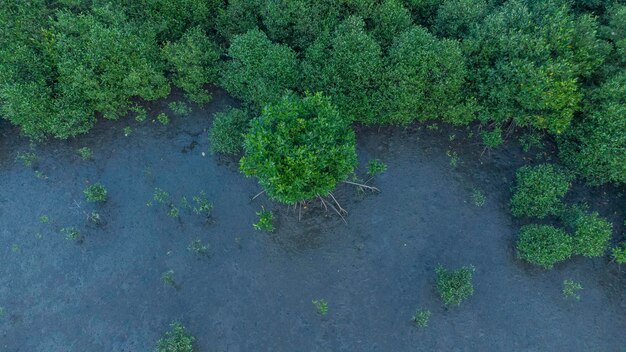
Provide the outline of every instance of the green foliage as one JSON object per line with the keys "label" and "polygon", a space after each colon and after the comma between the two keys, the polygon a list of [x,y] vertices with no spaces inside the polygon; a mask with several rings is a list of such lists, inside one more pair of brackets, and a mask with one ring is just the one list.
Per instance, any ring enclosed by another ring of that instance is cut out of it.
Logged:
{"label": "green foliage", "polygon": [[381,173],[384,173],[387,169],[387,165],[377,159],[374,159],[367,162],[367,172],[370,177],[373,177]]}
{"label": "green foliage", "polygon": [[574,122],[573,127],[566,137],[560,140],[560,155],[562,160],[583,176],[590,184],[597,185],[609,182],[620,183],[626,183],[626,132],[626,94],[626,68],[618,74],[610,78],[591,92],[586,114],[581,119]]}
{"label": "green foliage", "polygon": [[572,298],[578,301],[581,299],[579,292],[583,289],[582,285],[578,282],[574,281],[570,279],[567,279],[563,281],[563,289],[562,291],[563,295],[566,299],[568,298]]}
{"label": "green foliage", "polygon": [[256,213],[259,218],[258,222],[255,224],[253,224],[253,228],[256,230],[264,231],[269,232],[273,232],[275,229],[273,222],[273,212],[271,211],[265,210],[264,207],[261,211]]}
{"label": "green foliage", "polygon": [[247,111],[243,109],[229,108],[227,111],[214,114],[214,118],[212,127],[209,133],[209,138],[211,143],[211,147],[213,152],[235,155],[240,153],[243,149],[244,135],[246,133],[251,117]]}
{"label": "green foliage", "polygon": [[37,157],[35,153],[31,152],[18,152],[16,158],[16,160],[20,161],[25,167],[31,167],[33,163],[37,160]]}
{"label": "green foliage", "polygon": [[327,196],[335,187],[336,183],[345,180],[353,171],[356,164],[355,139],[354,133],[349,127],[347,119],[341,116],[328,99],[320,94],[302,98],[292,95],[285,96],[279,103],[267,105],[260,117],[254,119],[244,141],[245,156],[240,160],[241,170],[249,177],[253,176],[258,178],[260,184],[270,198],[284,203],[291,204],[321,196]]}
{"label": "green foliage", "polygon": [[567,5],[560,1],[510,0],[488,15],[482,23],[471,27],[471,32],[464,42],[465,55],[472,69],[470,75],[474,92],[483,108],[481,116],[482,121],[494,121],[500,124],[509,119],[522,126],[532,126],[560,134],[568,128],[574,114],[578,109],[582,97],[579,79],[591,74],[602,63],[606,49],[596,37],[597,24],[591,16],[578,17],[571,14]]}
{"label": "green foliage", "polygon": [[181,101],[178,101],[174,102],[170,102],[168,105],[169,109],[176,115],[181,116],[186,116],[190,114],[191,112],[191,108],[185,103]]}
{"label": "green foliage", "polygon": [[39,218],[40,222],[43,223],[48,223],[50,219],[49,220],[49,216],[45,215],[41,215]]}
{"label": "green foliage", "polygon": [[437,12],[434,22],[434,31],[437,35],[453,38],[462,38],[466,37],[473,27],[478,25],[488,13],[489,8],[486,0],[444,0]]}
{"label": "green foliage", "polygon": [[229,0],[226,6],[218,9],[216,30],[223,38],[232,43],[234,37],[258,28],[260,23],[259,15],[265,1],[263,0]]}
{"label": "green foliage", "polygon": [[554,264],[568,259],[572,255],[573,249],[572,238],[559,228],[547,225],[526,225],[521,228],[519,237],[517,243],[517,256],[529,262],[540,266],[546,269],[551,269]]}
{"label": "green foliage", "polygon": [[299,77],[295,52],[287,46],[272,43],[267,37],[265,33],[259,30],[251,30],[243,34],[235,36],[228,50],[228,56],[230,60],[226,61],[223,67],[221,83],[222,87],[235,97],[261,107],[268,103],[277,102],[286,91],[295,87]]}
{"label": "green foliage", "polygon": [[354,16],[346,19],[336,30],[334,35],[321,37],[307,49],[302,67],[304,74],[303,90],[314,92],[323,92],[329,96],[336,105],[341,115],[360,122],[371,123],[377,122],[380,109],[379,89],[383,67],[382,52],[380,46],[366,31],[363,19]]}
{"label": "green foliage", "polygon": [[170,198],[170,197],[169,193],[159,188],[155,188],[153,196],[153,200],[159,203],[163,204],[169,202]]}
{"label": "green foliage", "polygon": [[107,199],[107,191],[104,185],[98,182],[89,186],[85,188],[83,192],[88,202],[105,202]]}
{"label": "green foliage", "polygon": [[596,257],[604,255],[612,235],[612,224],[599,216],[597,212],[581,215],[575,222],[575,231],[573,235],[573,254],[582,255],[586,257]]}
{"label": "green foliage", "polygon": [[457,42],[445,39],[438,39],[423,28],[414,26],[397,37],[390,49],[384,83],[384,104],[385,112],[382,122],[401,124],[407,124],[413,121],[423,121],[433,119],[438,119],[457,124],[464,124],[474,119],[473,109],[471,101],[465,101],[463,97],[463,87],[465,82],[466,70],[461,50]]}
{"label": "green foliage", "polygon": [[71,241],[75,241],[79,240],[83,237],[82,236],[79,230],[73,227],[65,227],[61,229],[61,233],[64,234],[66,240]]}
{"label": "green foliage", "polygon": [[483,143],[486,146],[490,148],[495,148],[501,145],[503,142],[501,129],[499,128],[495,128],[494,130],[490,131],[483,131],[481,132],[481,136]]}
{"label": "green foliage", "polygon": [[416,311],[411,320],[414,322],[417,327],[422,328],[427,327],[428,325],[429,320],[431,316],[431,312],[428,310],[424,309],[420,309]]}
{"label": "green foliage", "polygon": [[327,315],[328,311],[328,305],[325,299],[321,299],[317,300],[313,300],[312,302],[316,309],[319,315],[323,316]]}
{"label": "green foliage", "polygon": [[167,125],[170,123],[170,119],[168,115],[164,113],[159,113],[156,118],[162,125]]}
{"label": "green foliage", "polygon": [[77,150],[77,152],[82,159],[85,160],[89,160],[92,158],[93,154],[92,150],[90,148],[86,147],[82,147]]}
{"label": "green foliage", "polygon": [[220,56],[220,51],[216,44],[211,41],[199,27],[195,27],[187,30],[180,40],[174,43],[167,42],[162,49],[162,55],[168,63],[170,70],[173,72],[172,81],[176,86],[182,89],[190,100],[197,103],[206,103],[210,101],[211,96],[203,87],[208,84],[213,84],[217,82],[218,74],[218,63]]}
{"label": "green foliage", "polygon": [[473,274],[476,269],[472,266],[465,266],[455,270],[448,270],[441,266],[436,267],[437,281],[437,290],[443,302],[446,306],[455,305],[459,306],[461,302],[473,295],[474,291],[473,284]]}
{"label": "green foliage", "polygon": [[203,244],[203,243],[200,239],[196,239],[189,245],[188,250],[198,254],[205,255],[208,251],[208,245]]}
{"label": "green foliage", "polygon": [[126,126],[123,130],[124,136],[127,137],[131,135],[133,131],[131,127],[130,126]]}
{"label": "green foliage", "polygon": [[193,352],[194,350],[193,346],[195,338],[189,334],[183,325],[177,322],[175,322],[170,325],[170,330],[166,333],[164,337],[160,339],[157,343],[156,352]]}
{"label": "green foliage", "polygon": [[383,0],[380,5],[377,6],[372,15],[372,28],[371,33],[381,46],[385,48],[391,44],[396,36],[403,32],[411,26],[412,22],[411,14],[410,13],[401,0]]}
{"label": "green foliage", "polygon": [[569,189],[571,184],[571,176],[561,171],[550,164],[543,164],[535,166],[524,166],[517,170],[516,177],[516,184],[511,201],[511,210],[513,215],[518,217],[523,216],[543,218],[549,215],[558,215],[563,208],[562,199]]}
{"label": "green foliage", "polygon": [[207,217],[210,217],[213,207],[213,203],[209,202],[204,192],[200,192],[200,194],[193,196],[194,205],[192,209],[195,214],[199,215],[203,215]]}
{"label": "green foliage", "polygon": [[472,194],[472,201],[476,206],[481,207],[486,203],[486,197],[483,192],[479,189],[473,189]]}
{"label": "green foliage", "polygon": [[611,255],[614,261],[621,265],[622,264],[626,264],[626,242],[625,242],[613,248],[611,252]]}
{"label": "green foliage", "polygon": [[174,273],[174,271],[173,270],[169,270],[162,273],[161,278],[164,283],[171,286],[175,286]]}

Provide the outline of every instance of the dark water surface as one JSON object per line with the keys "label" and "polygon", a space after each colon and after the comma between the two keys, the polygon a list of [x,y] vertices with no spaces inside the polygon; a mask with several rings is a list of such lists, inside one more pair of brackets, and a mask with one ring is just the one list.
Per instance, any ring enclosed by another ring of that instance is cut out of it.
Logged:
{"label": "dark water surface", "polygon": [[[172,320],[180,320],[197,339],[198,351],[623,351],[626,347],[626,270],[605,259],[575,258],[548,271],[540,270],[515,259],[513,246],[520,223],[509,215],[507,205],[515,169],[526,161],[515,143],[481,157],[482,147],[461,138],[461,132],[443,129],[359,128],[357,133],[361,163],[376,157],[388,164],[389,170],[373,182],[382,192],[363,196],[350,185],[340,185],[335,195],[349,212],[347,225],[315,203],[303,212],[301,221],[293,209],[273,204],[262,196],[250,201],[260,190],[255,181],[238,173],[236,160],[210,155],[207,133],[213,113],[235,102],[218,91],[211,106],[188,117],[173,117],[169,127],[148,120],[141,124],[130,119],[100,122],[91,133],[71,141],[50,141],[33,149],[38,158],[31,169],[14,160],[18,151],[29,151],[29,142],[3,121],[0,125],[0,306],[5,309],[0,321],[0,350],[9,352],[104,351],[151,351]],[[436,265],[452,267],[475,265],[475,295],[458,307],[444,309],[434,289]],[[180,219],[171,218],[164,205],[147,206],[156,187],[168,191],[174,200],[204,192],[215,205],[211,222],[182,208]],[[622,229],[625,202],[620,190],[582,189],[570,197],[585,200],[616,224],[616,233]],[[262,205],[276,213],[278,232],[269,235],[251,228]],[[108,188],[109,200],[100,206],[85,202],[82,191],[86,185],[100,181]],[[563,280],[571,278],[582,283],[581,301],[565,300],[561,292]],[[411,315],[420,307],[433,311],[428,328],[419,330],[410,321]],[[84,236],[82,243],[66,240],[59,230],[74,225]],[[329,315],[320,318],[310,301],[323,297],[329,304]],[[488,199],[482,208],[471,202],[472,188],[482,189]],[[205,257],[187,249],[196,238],[210,246]],[[93,161],[82,161],[75,150],[86,145],[94,150]],[[104,221],[99,227],[85,217],[95,209]],[[165,284],[160,275],[172,269],[176,287]],[[458,152],[459,166],[451,167],[447,150]],[[152,116],[167,104],[163,102],[152,105]],[[134,132],[126,138],[121,130],[129,124]],[[41,223],[39,216],[48,215],[50,223]],[[34,169],[44,174],[37,179]]]}

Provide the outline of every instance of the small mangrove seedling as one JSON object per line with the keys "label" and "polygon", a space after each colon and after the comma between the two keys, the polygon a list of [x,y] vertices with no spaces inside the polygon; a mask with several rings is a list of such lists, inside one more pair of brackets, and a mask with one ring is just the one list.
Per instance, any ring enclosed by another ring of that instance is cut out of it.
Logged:
{"label": "small mangrove seedling", "polygon": [[167,213],[170,217],[174,218],[178,218],[180,216],[180,212],[178,208],[173,204],[170,204],[169,209]]}
{"label": "small mangrove seedling", "polygon": [[175,322],[170,325],[170,329],[157,343],[156,352],[193,352],[193,345],[195,338],[189,334],[186,330],[184,326],[177,322]]}
{"label": "small mangrove seedling", "polygon": [[449,150],[446,153],[446,154],[450,159],[449,158],[449,163],[452,167],[456,167],[458,164],[459,159],[457,151]]}
{"label": "small mangrove seedling", "polygon": [[439,129],[439,126],[435,123],[428,125],[425,127],[429,130],[433,130],[435,131]]}
{"label": "small mangrove seedling", "polygon": [[213,207],[213,203],[209,202],[204,192],[200,192],[200,194],[195,196],[193,196],[194,205],[193,210],[194,213],[200,215],[204,215],[208,218],[211,214]]}
{"label": "small mangrove seedling", "polygon": [[431,316],[431,312],[428,310],[424,309],[418,309],[411,319],[413,323],[414,322],[417,327],[422,328],[427,327],[428,325],[429,320]]}
{"label": "small mangrove seedling", "polygon": [[312,303],[315,307],[317,311],[317,313],[323,316],[327,315],[328,311],[328,305],[325,299],[320,299],[318,300],[313,300]]}
{"label": "small mangrove seedling", "polygon": [[612,259],[620,265],[626,263],[626,242],[613,248],[611,252]]}
{"label": "small mangrove seedling", "polygon": [[579,301],[581,297],[580,298],[579,292],[583,289],[582,285],[578,282],[574,281],[570,279],[567,279],[563,281],[563,288],[562,292],[564,297],[567,299],[572,298],[578,301]]}
{"label": "small mangrove seedling", "polygon": [[375,176],[384,172],[387,170],[387,165],[377,159],[373,159],[375,160],[370,160],[367,164],[367,172],[370,177],[375,177]]}
{"label": "small mangrove seedling", "polygon": [[16,158],[16,160],[21,162],[24,166],[29,167],[37,160],[37,157],[34,153],[30,152],[18,152]]}
{"label": "small mangrove seedling", "polygon": [[203,244],[201,240],[200,239],[196,239],[189,245],[188,250],[197,253],[195,254],[205,255],[208,251],[208,245]]}
{"label": "small mangrove seedling", "polygon": [[272,211],[267,211],[263,207],[261,211],[256,213],[256,214],[259,218],[258,222],[255,224],[253,224],[254,229],[268,232],[272,232],[276,229],[275,228],[273,224],[273,215]]}
{"label": "small mangrove seedling", "polygon": [[12,252],[16,253],[20,251],[20,246],[17,244],[13,244],[11,247]]}
{"label": "small mangrove seedling", "polygon": [[106,188],[102,184],[98,182],[89,186],[85,188],[84,193],[85,196],[88,202],[105,202],[107,199],[107,192]]}
{"label": "small mangrove seedling", "polygon": [[72,227],[66,227],[61,229],[61,233],[64,234],[66,240],[71,241],[75,241],[80,239],[81,238],[81,234],[76,228]]}
{"label": "small mangrove seedling", "polygon": [[168,202],[170,198],[169,193],[159,188],[155,188],[153,196],[153,200],[159,203],[163,204]]}
{"label": "small mangrove seedling", "polygon": [[86,160],[90,160],[92,157],[93,153],[91,149],[87,147],[82,147],[77,150],[77,152],[81,158],[82,159],[86,161]]}
{"label": "small mangrove seedling", "polygon": [[461,302],[474,294],[473,282],[473,274],[475,269],[472,265],[462,267],[456,270],[448,270],[440,265],[436,269],[437,280],[436,281],[437,289],[443,302],[446,306],[455,305],[459,306]]}
{"label": "small mangrove seedling", "polygon": [[48,223],[50,219],[49,218],[47,215],[42,215],[39,217],[39,221],[42,223]]}
{"label": "small mangrove seedling", "polygon": [[127,137],[131,135],[133,130],[132,129],[130,126],[128,126],[123,129],[124,136]]}
{"label": "small mangrove seedling", "polygon": [[135,120],[138,122],[142,122],[146,120],[147,118],[147,112],[143,107],[139,106],[135,106],[131,108],[132,111],[136,113]]}
{"label": "small mangrove seedling", "polygon": [[171,286],[175,286],[174,273],[174,271],[173,270],[169,270],[162,273],[161,278],[164,283]]}
{"label": "small mangrove seedling", "polygon": [[472,201],[476,207],[482,207],[486,202],[486,197],[483,192],[479,189],[474,188],[472,192]]}
{"label": "small mangrove seedling", "polygon": [[48,179],[48,178],[43,172],[39,170],[35,170],[34,172],[35,176],[39,179],[43,179],[44,180]]}
{"label": "small mangrove seedling", "polygon": [[167,125],[170,123],[170,119],[169,116],[164,113],[161,113],[157,115],[156,119],[163,125]]}
{"label": "small mangrove seedling", "polygon": [[99,213],[93,211],[88,215],[88,219],[92,222],[97,225],[99,225],[102,223],[102,219]]}
{"label": "small mangrove seedling", "polygon": [[168,104],[168,106],[173,113],[178,116],[185,116],[190,114],[191,112],[191,108],[185,103],[181,101],[175,101],[177,102],[172,102]]}

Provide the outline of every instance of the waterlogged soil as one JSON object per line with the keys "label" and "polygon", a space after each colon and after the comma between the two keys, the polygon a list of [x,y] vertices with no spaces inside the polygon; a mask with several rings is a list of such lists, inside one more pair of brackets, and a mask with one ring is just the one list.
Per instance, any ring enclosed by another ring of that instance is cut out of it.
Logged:
{"label": "waterlogged soil", "polygon": [[[362,192],[347,183],[339,186],[334,196],[348,212],[345,221],[316,202],[300,210],[274,204],[262,195],[251,201],[261,190],[255,181],[240,174],[236,159],[211,154],[207,133],[214,113],[237,103],[220,91],[215,91],[213,104],[163,126],[152,119],[159,111],[167,111],[167,100],[150,105],[150,118],[142,124],[131,119],[99,122],[90,134],[67,141],[51,141],[33,146],[4,121],[0,126],[0,350],[8,352],[103,351],[152,351],[171,321],[181,321],[196,338],[197,351],[620,351],[626,348],[626,270],[604,258],[574,258],[547,271],[526,264],[515,258],[514,245],[519,227],[526,222],[511,218],[507,205],[516,167],[553,158],[549,146],[523,153],[514,136],[497,151],[485,151],[470,130],[421,125],[407,128],[356,127],[361,174],[367,161],[376,157],[388,164],[388,171],[369,182],[381,192]],[[475,294],[459,307],[444,308],[435,289],[435,269],[439,264],[451,268],[473,264]],[[615,223],[614,243],[621,239],[625,207],[623,188],[587,188],[577,184],[568,201],[583,201]],[[209,219],[185,208],[180,199],[185,196],[193,206],[192,197],[203,192],[215,207]],[[84,201],[83,188],[98,181],[108,189],[108,201],[97,205]],[[271,234],[252,229],[261,208],[274,210],[277,230]],[[562,280],[570,278],[583,284],[580,301],[563,298]],[[166,191],[181,213],[177,219],[168,215],[169,206],[152,200],[155,187]],[[418,329],[410,320],[418,307],[433,312],[427,328]],[[38,159],[29,167],[16,160],[17,153],[32,151]],[[320,298],[328,301],[328,314],[320,316],[311,302]],[[78,240],[67,240],[60,229],[74,227],[82,234]],[[75,150],[86,146],[93,150],[93,159],[83,161]],[[484,206],[477,206],[471,197],[476,188],[487,196]],[[197,251],[189,249],[197,239],[208,249]],[[92,211],[101,215],[98,224],[88,218]],[[126,137],[123,129],[129,125],[133,132]]]}

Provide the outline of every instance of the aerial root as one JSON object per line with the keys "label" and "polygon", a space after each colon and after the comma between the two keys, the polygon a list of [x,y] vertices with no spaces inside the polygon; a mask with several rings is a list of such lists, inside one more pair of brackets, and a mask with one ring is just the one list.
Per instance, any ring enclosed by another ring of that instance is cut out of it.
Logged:
{"label": "aerial root", "polygon": [[369,189],[373,191],[380,192],[380,191],[378,188],[364,184],[348,181],[342,181],[345,183],[357,186],[363,188]]}

